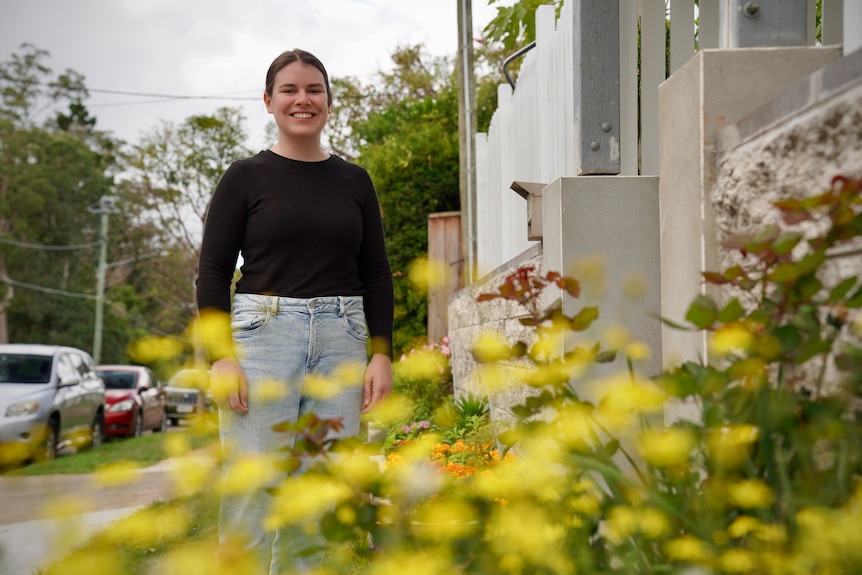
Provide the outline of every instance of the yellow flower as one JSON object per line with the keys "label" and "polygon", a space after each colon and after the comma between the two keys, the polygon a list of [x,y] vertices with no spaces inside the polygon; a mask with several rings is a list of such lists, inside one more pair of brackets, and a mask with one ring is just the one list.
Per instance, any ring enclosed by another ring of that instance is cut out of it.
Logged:
{"label": "yellow flower", "polygon": [[231,464],[224,476],[222,486],[223,492],[227,494],[238,494],[250,492],[266,487],[276,478],[278,474],[274,465],[274,456],[270,454],[248,454],[241,457]]}
{"label": "yellow flower", "polygon": [[222,357],[234,355],[235,349],[232,337],[230,314],[220,311],[206,310],[201,312],[198,319],[193,326],[193,330],[206,349],[215,357]]}
{"label": "yellow flower", "polygon": [[530,356],[539,361],[549,362],[553,360],[561,357],[563,350],[565,337],[565,333],[561,330],[557,329],[547,329],[543,328],[538,330],[536,341],[532,345],[530,349]]}
{"label": "yellow flower", "polygon": [[428,540],[440,542],[444,544],[453,539],[466,536],[475,531],[478,527],[476,512],[471,506],[464,502],[446,498],[433,500],[424,505],[417,510],[413,524],[413,530],[421,537]]}
{"label": "yellow flower", "polygon": [[715,556],[707,543],[690,535],[685,535],[676,539],[669,541],[664,544],[664,550],[670,558],[676,561],[698,563],[702,564],[709,563]]}
{"label": "yellow flower", "polygon": [[501,333],[493,330],[484,330],[477,335],[472,351],[474,355],[479,362],[488,363],[509,359],[513,350]]}
{"label": "yellow flower", "polygon": [[766,484],[759,480],[755,479],[750,479],[728,485],[728,501],[732,504],[744,508],[759,508],[766,507],[772,504],[774,497],[772,490]]}
{"label": "yellow flower", "polygon": [[710,429],[707,434],[707,451],[711,462],[718,468],[728,470],[738,469],[748,460],[750,446],[759,438],[759,427],[747,424],[740,424],[732,426],[723,426],[719,428]]}
{"label": "yellow flower", "polygon": [[155,545],[159,540],[179,538],[187,532],[190,520],[185,509],[169,507],[156,509],[144,509],[114,523],[104,534],[109,542],[119,545],[127,545],[131,544],[145,547]]}
{"label": "yellow flower", "polygon": [[124,564],[121,554],[113,550],[100,548],[94,549],[89,548],[82,550],[76,551],[59,562],[52,565],[45,571],[45,575],[114,575],[118,572],[118,568]]}
{"label": "yellow flower", "polygon": [[369,563],[369,575],[401,575],[405,574],[416,575],[445,575],[455,572],[447,553],[438,547],[433,550],[419,551],[407,549],[388,552],[382,554]]}
{"label": "yellow flower", "polygon": [[721,570],[728,573],[749,573],[755,570],[757,563],[754,554],[750,551],[740,548],[734,548],[722,554],[718,560],[718,565]]}
{"label": "yellow flower", "polygon": [[[276,401],[285,398],[289,393],[289,386],[283,381],[272,379],[265,379],[254,386],[252,394],[255,403],[261,402],[262,403]],[[212,385],[215,386],[214,380]]]}
{"label": "yellow flower", "polygon": [[446,358],[437,351],[426,349],[418,349],[405,356],[402,360],[396,363],[395,368],[398,374],[402,377],[409,380],[433,380],[439,378],[446,368]]}
{"label": "yellow flower", "polygon": [[643,341],[635,340],[625,346],[622,351],[623,354],[634,361],[643,361],[648,360],[651,356],[651,350]]}
{"label": "yellow flower", "polygon": [[409,399],[401,393],[392,393],[388,398],[376,406],[373,413],[373,420],[384,426],[393,424],[406,420],[413,412],[413,407]]}
{"label": "yellow flower", "polygon": [[651,507],[639,508],[637,513],[639,530],[647,539],[656,540],[664,537],[670,532],[671,526],[667,516],[662,512],[657,509]]}
{"label": "yellow flower", "polygon": [[515,553],[531,565],[547,567],[558,573],[568,573],[572,571],[571,563],[562,551],[560,543],[565,535],[565,527],[551,518],[544,507],[524,502],[515,502],[508,506],[495,508],[487,526],[486,536],[491,544],[500,554]]}
{"label": "yellow flower", "polygon": [[696,445],[696,437],[691,431],[679,428],[670,428],[660,431],[648,431],[642,434],[639,439],[639,445],[641,456],[650,464],[656,467],[673,467],[686,464]]}
{"label": "yellow flower", "polygon": [[729,323],[717,329],[712,335],[709,342],[710,350],[715,354],[719,356],[724,356],[736,353],[744,353],[752,346],[754,339],[749,330],[741,323]]}
{"label": "yellow flower", "polygon": [[424,291],[446,285],[448,276],[448,267],[445,262],[438,260],[421,257],[414,260],[410,263],[408,270],[408,278],[417,290]]}
{"label": "yellow flower", "polygon": [[638,517],[635,509],[627,506],[615,506],[609,511],[607,520],[604,527],[605,531],[605,537],[610,541],[617,544],[622,542],[636,532],[638,528]]}
{"label": "yellow flower", "polygon": [[129,353],[131,358],[138,363],[147,364],[159,361],[170,360],[179,356],[184,351],[184,344],[176,338],[163,336],[147,336],[136,341],[130,344],[129,349]]}
{"label": "yellow flower", "polygon": [[308,473],[300,475],[288,477],[278,488],[266,522],[267,529],[272,530],[282,525],[310,523],[319,519],[322,515],[353,495],[352,490],[345,484],[334,478]]}
{"label": "yellow flower", "polygon": [[729,535],[734,538],[741,538],[745,536],[749,533],[753,532],[760,528],[762,524],[759,520],[751,516],[741,515],[734,520],[727,530]]}
{"label": "yellow flower", "polygon": [[114,486],[132,483],[139,478],[138,471],[139,467],[134,461],[120,461],[115,463],[101,466],[96,470],[95,475],[96,481],[103,486]]}
{"label": "yellow flower", "polygon": [[623,279],[622,286],[624,295],[628,298],[636,301],[641,299],[647,291],[648,285],[648,281],[645,275],[639,272],[629,272]]}

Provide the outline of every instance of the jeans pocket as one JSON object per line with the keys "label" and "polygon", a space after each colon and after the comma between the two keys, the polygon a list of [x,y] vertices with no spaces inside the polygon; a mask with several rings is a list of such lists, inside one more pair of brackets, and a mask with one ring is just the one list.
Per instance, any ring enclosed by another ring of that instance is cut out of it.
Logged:
{"label": "jeans pocket", "polygon": [[271,314],[267,311],[262,310],[258,308],[243,308],[234,310],[231,316],[231,328],[234,339],[242,339],[255,334],[263,330],[270,323]]}
{"label": "jeans pocket", "polygon": [[344,327],[345,331],[353,337],[361,341],[367,341],[369,336],[365,315],[361,307],[356,309],[347,309],[342,317]]}

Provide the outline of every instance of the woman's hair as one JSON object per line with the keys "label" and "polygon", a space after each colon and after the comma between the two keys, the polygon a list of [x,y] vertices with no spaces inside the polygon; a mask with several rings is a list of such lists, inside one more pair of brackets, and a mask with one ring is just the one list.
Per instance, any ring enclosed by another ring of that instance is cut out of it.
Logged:
{"label": "woman's hair", "polygon": [[323,77],[327,96],[327,102],[330,107],[332,104],[332,95],[327,71],[321,61],[314,55],[306,51],[299,49],[294,49],[283,52],[273,60],[267,72],[265,88],[266,94],[271,97],[273,93],[275,77],[279,70],[288,65],[297,61],[317,68],[321,73]]}

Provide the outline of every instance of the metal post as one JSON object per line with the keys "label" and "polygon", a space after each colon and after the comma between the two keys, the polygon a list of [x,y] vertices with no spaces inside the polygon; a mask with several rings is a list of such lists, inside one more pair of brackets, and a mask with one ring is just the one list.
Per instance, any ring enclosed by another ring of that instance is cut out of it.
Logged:
{"label": "metal post", "polygon": [[799,46],[807,45],[806,7],[808,0],[723,0],[720,4],[720,48]]}
{"label": "metal post", "polygon": [[461,214],[463,268],[462,281],[469,284],[476,278],[476,254],[477,248],[475,203],[476,199],[475,148],[475,136],[477,125],[475,110],[476,106],[475,79],[473,71],[473,58],[472,5],[471,0],[458,0],[457,6],[458,10],[459,54],[457,69],[460,82],[459,101],[460,180],[460,192]]}
{"label": "metal post", "polygon": [[101,196],[99,204],[99,208],[91,211],[100,215],[99,246],[99,259],[97,273],[97,286],[94,328],[93,358],[96,364],[100,363],[101,357],[104,298],[107,266],[108,220],[109,213],[118,213],[116,206],[117,197],[113,196]]}

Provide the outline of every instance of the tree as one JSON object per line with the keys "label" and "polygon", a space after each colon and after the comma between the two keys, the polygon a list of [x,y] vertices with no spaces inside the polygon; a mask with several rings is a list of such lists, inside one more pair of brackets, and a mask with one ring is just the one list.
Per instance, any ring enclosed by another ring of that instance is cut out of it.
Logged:
{"label": "tree", "polygon": [[[166,274],[162,279],[167,283],[159,289],[166,289],[186,302],[190,314],[193,309],[194,278],[196,277],[201,236],[211,196],[222,174],[232,162],[251,154],[242,144],[246,137],[242,115],[238,108],[222,107],[212,115],[197,115],[189,117],[180,125],[164,122],[149,132],[134,149],[129,177],[123,184],[121,193],[135,223],[135,232],[147,237],[149,251],[169,250],[183,263],[175,269],[176,275]],[[130,244],[137,244],[139,240],[129,237]]]}
{"label": "tree", "polygon": [[[103,153],[114,146],[110,138],[94,129],[95,123],[82,103],[87,95],[81,76],[71,70],[56,76],[44,62],[49,53],[26,44],[9,61],[0,63],[0,223],[0,236],[4,241],[0,247],[0,341],[26,341],[68,344],[86,348],[92,328],[89,294],[94,283],[94,248],[93,216],[87,211],[104,193],[109,193],[115,156]],[[61,109],[65,103],[69,112],[57,111],[39,126],[35,118],[43,113]],[[82,246],[88,249],[67,249],[71,246]]]}

